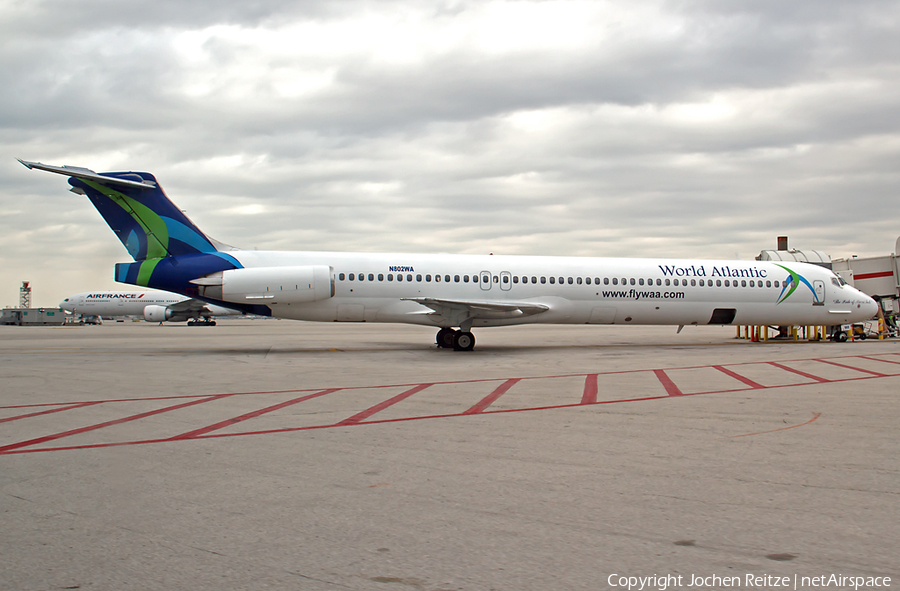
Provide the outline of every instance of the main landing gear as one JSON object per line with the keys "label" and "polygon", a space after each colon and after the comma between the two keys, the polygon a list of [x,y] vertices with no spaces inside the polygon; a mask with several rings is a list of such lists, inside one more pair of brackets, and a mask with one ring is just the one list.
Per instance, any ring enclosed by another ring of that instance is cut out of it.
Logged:
{"label": "main landing gear", "polygon": [[455,330],[451,328],[443,328],[437,333],[436,342],[439,348],[452,348],[457,351],[469,351],[473,350],[475,343],[475,337],[471,332],[465,331]]}
{"label": "main landing gear", "polygon": [[187,322],[187,326],[215,326],[216,322],[214,320],[206,319],[204,320],[190,320]]}

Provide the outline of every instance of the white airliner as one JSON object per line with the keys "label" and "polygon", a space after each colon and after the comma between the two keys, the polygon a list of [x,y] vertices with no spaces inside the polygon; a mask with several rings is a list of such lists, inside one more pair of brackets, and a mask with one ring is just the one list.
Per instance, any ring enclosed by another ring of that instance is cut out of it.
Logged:
{"label": "white airliner", "polygon": [[839,325],[865,320],[877,313],[877,304],[869,297],[845,284],[827,268],[802,263],[778,262],[431,254],[250,251],[227,246],[206,236],[165,195],[153,175],[143,172],[98,173],[84,168],[19,161],[27,167],[66,175],[74,193],[88,196],[136,262],[117,264],[115,281],[174,292],[210,303],[260,315],[314,321],[408,323],[439,327],[436,340],[439,347],[468,351],[474,347],[473,328],[521,324],[774,325]]}
{"label": "white airliner", "polygon": [[117,316],[132,316],[141,317],[150,322],[182,322],[187,321],[189,325],[202,325],[213,326],[217,323],[211,318],[219,316],[240,315],[240,312],[177,294],[152,290],[141,291],[104,291],[84,292],[67,297],[59,305],[63,310],[88,316],[108,317]]}

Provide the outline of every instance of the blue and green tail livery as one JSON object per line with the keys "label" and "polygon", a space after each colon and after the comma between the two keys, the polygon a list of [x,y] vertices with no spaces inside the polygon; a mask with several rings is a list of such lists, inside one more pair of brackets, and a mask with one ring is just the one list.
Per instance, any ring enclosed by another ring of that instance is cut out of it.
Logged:
{"label": "blue and green tail livery", "polygon": [[73,192],[87,196],[136,262],[180,255],[217,252],[217,248],[208,237],[193,224],[167,197],[152,174],[143,172],[98,173],[84,168],[66,166],[60,167],[19,160],[25,166],[67,175]]}
{"label": "blue and green tail livery", "polygon": [[69,182],[75,192],[85,194],[101,214],[135,261],[190,254],[216,252],[215,246],[167,197],[150,173],[108,173],[101,176],[111,179],[133,181],[144,186],[140,187],[74,177],[70,177]]}
{"label": "blue and green tail livery", "polygon": [[152,174],[144,172],[97,173],[85,168],[66,166],[60,167],[19,160],[27,167],[66,175],[74,193],[87,196],[136,262],[116,264],[116,281],[182,293],[191,279],[214,272],[243,267],[234,257],[218,250],[217,246],[167,197]]}

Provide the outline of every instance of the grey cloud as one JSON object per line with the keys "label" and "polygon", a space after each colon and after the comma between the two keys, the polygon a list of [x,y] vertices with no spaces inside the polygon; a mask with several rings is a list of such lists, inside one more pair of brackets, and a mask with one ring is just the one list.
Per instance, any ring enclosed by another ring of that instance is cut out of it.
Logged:
{"label": "grey cloud", "polygon": [[[0,142],[7,161],[0,164],[0,304],[12,303],[19,280],[34,279],[38,293],[55,293],[46,305],[77,291],[112,286],[112,264],[128,259],[125,251],[85,199],[68,193],[65,178],[24,170],[13,156],[102,169],[105,163],[154,172],[173,200],[213,237],[244,247],[328,250],[539,253],[565,255],[751,257],[781,234],[790,234],[794,245],[825,250],[836,256],[886,253],[900,231],[889,207],[898,192],[898,7],[894,2],[716,2],[662,2],[657,15],[675,29],[657,38],[610,37],[582,48],[489,53],[464,44],[408,64],[386,64],[361,53],[260,57],[253,48],[214,37],[204,46],[206,67],[214,74],[210,92],[193,97],[182,91],[198,74],[170,44],[176,33],[224,24],[264,30],[298,22],[338,22],[363,12],[429,11],[435,27],[472,17],[478,6],[452,3],[284,2],[213,3],[39,2],[0,12],[0,74],[7,83],[0,89]],[[335,85],[293,100],[276,94],[269,71],[295,65],[334,70]],[[738,115],[704,120],[678,119],[671,110],[685,103],[706,103],[718,98],[737,105]],[[554,112],[550,127],[520,127],[510,116],[523,111]],[[245,89],[234,91],[235,62],[256,66]]]}

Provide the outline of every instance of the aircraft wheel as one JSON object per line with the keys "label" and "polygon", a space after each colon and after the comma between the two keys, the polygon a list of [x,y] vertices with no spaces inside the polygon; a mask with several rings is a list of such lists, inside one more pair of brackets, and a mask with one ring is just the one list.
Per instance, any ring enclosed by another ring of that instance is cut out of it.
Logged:
{"label": "aircraft wheel", "polygon": [[453,348],[457,351],[469,351],[473,350],[475,343],[475,336],[470,332],[465,332],[459,331],[454,336]]}
{"label": "aircraft wheel", "polygon": [[439,348],[454,348],[454,337],[457,331],[451,328],[444,327],[438,332],[436,338],[436,343]]}
{"label": "aircraft wheel", "polygon": [[833,339],[836,342],[845,342],[849,339],[847,333],[840,331],[834,334]]}

